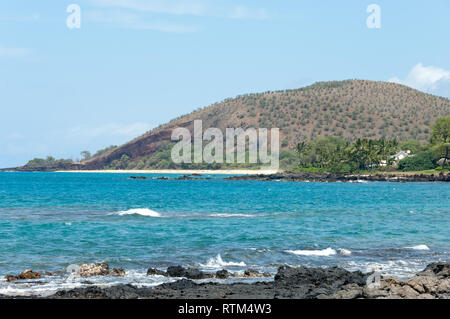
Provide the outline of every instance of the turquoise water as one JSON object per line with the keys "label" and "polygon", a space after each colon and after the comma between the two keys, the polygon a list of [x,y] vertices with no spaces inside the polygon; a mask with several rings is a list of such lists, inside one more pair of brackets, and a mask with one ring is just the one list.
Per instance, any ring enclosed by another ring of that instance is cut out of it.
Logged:
{"label": "turquoise water", "polygon": [[[106,261],[113,267],[122,267],[130,271],[130,275],[122,280],[144,284],[158,284],[158,278],[145,278],[145,272],[148,267],[164,268],[172,264],[190,265],[213,271],[224,268],[236,271],[251,268],[273,272],[281,265],[336,266],[367,271],[376,268],[387,274],[406,277],[421,269],[430,261],[450,260],[450,185],[443,183],[304,183],[248,181],[225,181],[222,176],[214,176],[209,180],[131,180],[127,174],[57,173],[6,173],[0,173],[0,275],[15,274],[25,269],[61,271],[71,264]],[[32,283],[20,287],[0,281],[0,294],[33,287]],[[144,175],[152,178],[160,175]],[[141,209],[134,214],[132,209]]]}

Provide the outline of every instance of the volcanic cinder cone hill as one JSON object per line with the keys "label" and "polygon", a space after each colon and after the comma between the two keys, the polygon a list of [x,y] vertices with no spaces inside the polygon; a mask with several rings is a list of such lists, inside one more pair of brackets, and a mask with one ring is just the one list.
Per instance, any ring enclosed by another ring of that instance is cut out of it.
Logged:
{"label": "volcanic cinder cone hill", "polygon": [[361,80],[347,80],[343,81],[320,82],[304,88],[289,90],[243,95],[220,102],[177,118],[148,132],[121,146],[102,155],[75,165],[77,169],[103,169],[116,160],[120,160],[124,154],[129,158],[130,163],[144,163],[158,152],[161,145],[170,141],[172,130],[177,127],[186,127],[192,131],[194,120],[203,120],[203,128],[216,127],[224,131],[228,127],[280,128],[280,142],[282,149],[293,150],[298,142],[326,136],[335,136],[350,140],[358,138],[379,138],[396,139],[400,141],[412,138],[422,141],[428,141],[430,134],[430,126],[436,119],[450,114],[450,100],[421,92],[403,85],[392,83]]}

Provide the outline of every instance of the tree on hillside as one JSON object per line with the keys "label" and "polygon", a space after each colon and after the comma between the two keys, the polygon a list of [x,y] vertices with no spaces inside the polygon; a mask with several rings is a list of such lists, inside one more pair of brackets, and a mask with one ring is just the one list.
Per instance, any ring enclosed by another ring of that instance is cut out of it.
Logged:
{"label": "tree on hillside", "polygon": [[414,154],[418,153],[418,152],[423,150],[424,148],[419,140],[409,139],[408,140],[403,142],[399,144],[399,149],[402,150],[409,150]]}
{"label": "tree on hillside", "polygon": [[97,151],[93,156],[94,157],[98,157],[108,152],[117,148],[117,146],[116,145],[112,145],[110,146],[105,148]]}
{"label": "tree on hillside", "polygon": [[60,159],[56,160],[53,156],[47,156],[45,159],[41,158],[33,158],[35,159],[29,161],[25,166],[29,168],[45,169],[52,168],[63,168],[73,163],[74,162],[70,159]]}
{"label": "tree on hillside", "polygon": [[442,162],[442,169],[444,169],[449,160],[450,152],[450,116],[446,117],[437,119],[435,124],[432,127],[432,131],[431,142],[434,146],[433,149],[437,155],[444,158]]}
{"label": "tree on hillside", "polygon": [[130,161],[130,157],[125,154],[124,153],[120,159],[119,164],[119,169],[127,169]]}
{"label": "tree on hillside", "polygon": [[83,160],[88,160],[92,157],[90,152],[88,151],[83,151],[79,154],[83,157]]}

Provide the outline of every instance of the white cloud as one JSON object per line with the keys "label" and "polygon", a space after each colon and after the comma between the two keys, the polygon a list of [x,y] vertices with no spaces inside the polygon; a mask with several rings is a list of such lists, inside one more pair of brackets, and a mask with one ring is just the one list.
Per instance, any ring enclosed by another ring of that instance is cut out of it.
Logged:
{"label": "white cloud", "polygon": [[265,9],[261,9],[253,10],[243,6],[236,6],[236,7],[232,9],[231,13],[228,16],[229,18],[234,19],[250,19],[263,20],[269,18],[269,15]]}
{"label": "white cloud", "polygon": [[166,32],[182,33],[193,32],[199,30],[195,27],[178,24],[169,23],[164,21],[154,21],[150,22],[145,20],[139,15],[132,13],[128,12],[114,11],[97,11],[88,11],[86,14],[86,18],[91,21],[97,22],[121,28],[137,29],[148,30],[152,30]]}
{"label": "white cloud", "polygon": [[110,123],[93,127],[81,126],[72,127],[69,131],[67,135],[68,138],[97,138],[109,136],[115,136],[129,138],[133,138],[138,136],[146,132],[151,129],[150,124],[141,122],[134,122],[136,123],[126,124]]}
{"label": "white cloud", "polygon": [[0,47],[0,57],[19,58],[27,56],[29,53],[30,55],[31,50],[26,48],[18,48],[4,47]]}
{"label": "white cloud", "polygon": [[211,5],[211,1],[199,0],[143,0],[91,0],[92,4],[98,7],[109,8],[127,9],[142,12],[148,12],[161,14],[180,15],[205,16],[214,17],[223,17],[233,19],[259,19],[257,20],[267,19],[269,16],[268,12],[262,8],[256,9],[250,8],[240,5],[232,7],[228,5],[217,6]]}
{"label": "white cloud", "polygon": [[211,1],[201,0],[85,0],[92,5],[86,15],[88,20],[95,22],[102,23],[110,27],[114,27],[131,29],[152,30],[166,32],[183,33],[200,31],[198,27],[176,23],[169,20],[174,16],[189,15],[187,16],[225,18],[230,19],[244,19],[261,20],[269,18],[268,12],[264,9],[255,9],[246,7],[241,5],[233,6],[228,4],[222,5],[217,5],[211,4]]}
{"label": "white cloud", "polygon": [[126,9],[130,9],[140,11],[158,13],[172,14],[177,15],[193,15],[200,16],[206,14],[206,6],[203,4],[198,2],[186,1],[160,0],[152,0],[148,1],[138,0],[92,0],[93,4],[102,7],[110,7]]}
{"label": "white cloud", "polygon": [[447,96],[450,96],[450,71],[442,69],[437,67],[431,66],[425,66],[421,63],[419,63],[413,67],[405,79],[403,80],[398,77],[389,78],[389,82],[393,82],[406,85],[416,89],[435,94]]}

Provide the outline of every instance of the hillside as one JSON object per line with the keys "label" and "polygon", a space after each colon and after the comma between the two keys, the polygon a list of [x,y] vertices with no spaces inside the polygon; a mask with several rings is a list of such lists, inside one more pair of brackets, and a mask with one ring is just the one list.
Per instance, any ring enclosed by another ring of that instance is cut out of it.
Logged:
{"label": "hillside", "polygon": [[141,168],[154,166],[155,158],[150,159],[163,148],[167,149],[167,144],[170,140],[172,129],[176,127],[187,127],[191,129],[193,120],[198,119],[203,120],[203,128],[216,127],[224,131],[226,127],[249,127],[280,128],[280,143],[283,149],[293,149],[299,141],[310,140],[326,136],[335,136],[350,140],[358,138],[379,138],[396,139],[400,141],[412,138],[422,141],[428,141],[430,134],[429,128],[436,118],[450,115],[450,100],[421,92],[399,84],[358,80],[347,80],[336,82],[321,82],[299,89],[244,95],[218,103],[173,120],[119,147],[100,156],[77,165],[81,169],[102,169],[111,165],[112,161],[119,161],[125,154],[129,159],[128,168]]}

